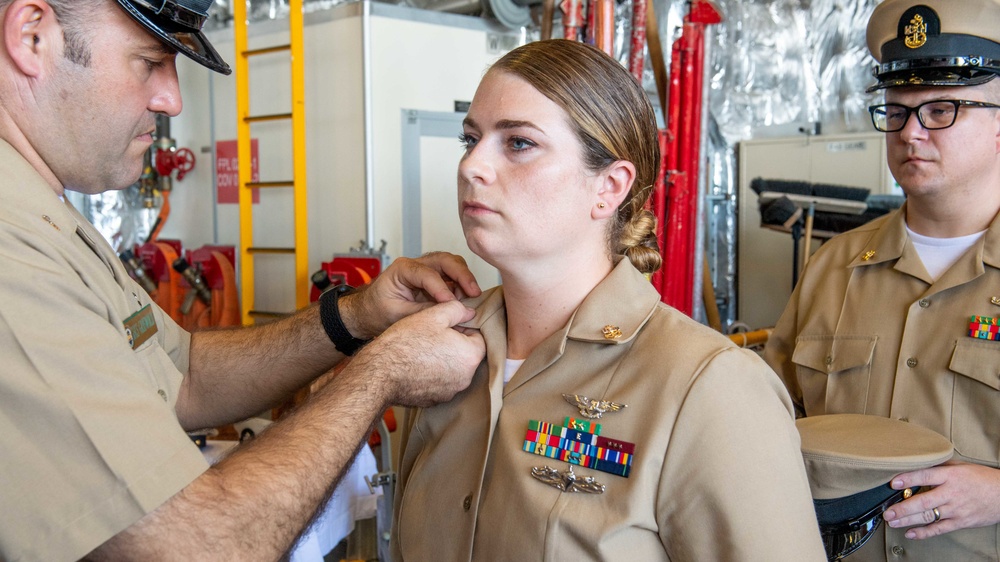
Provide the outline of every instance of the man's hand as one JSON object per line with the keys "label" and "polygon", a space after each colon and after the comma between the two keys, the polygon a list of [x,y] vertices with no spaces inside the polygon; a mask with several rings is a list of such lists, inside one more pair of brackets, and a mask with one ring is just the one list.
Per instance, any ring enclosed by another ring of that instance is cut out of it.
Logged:
{"label": "man's hand", "polygon": [[398,258],[369,284],[340,299],[341,316],[350,333],[359,339],[369,339],[378,335],[400,319],[438,303],[452,301],[481,294],[481,290],[463,258],[456,255],[436,251],[416,259]]}
{"label": "man's hand", "polygon": [[477,368],[485,355],[485,344],[482,337],[477,331],[467,330],[461,332],[452,328],[457,324],[471,319],[475,312],[454,301],[434,305],[399,321],[359,352],[339,376],[345,376],[350,371],[373,382],[377,396],[387,405],[398,405],[424,407],[450,400],[454,395],[468,387]]}
{"label": "man's hand", "polygon": [[931,490],[917,494],[906,500],[890,507],[883,516],[889,526],[894,528],[919,526],[907,531],[905,536],[910,539],[924,539],[964,528],[981,527],[1000,523],[1000,470],[975,464],[953,462],[927,469],[901,474],[893,479],[890,486],[897,490],[910,487],[931,486]]}

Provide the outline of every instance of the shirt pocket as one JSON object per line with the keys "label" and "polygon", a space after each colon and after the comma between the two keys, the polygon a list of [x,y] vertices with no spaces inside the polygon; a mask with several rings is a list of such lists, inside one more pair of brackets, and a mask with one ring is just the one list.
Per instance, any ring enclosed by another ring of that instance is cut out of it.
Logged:
{"label": "shirt pocket", "polygon": [[1000,342],[974,340],[968,338],[957,341],[948,369],[955,371],[952,407],[951,439],[959,455],[996,467],[1000,464]]}
{"label": "shirt pocket", "polygon": [[151,339],[135,350],[135,356],[143,370],[150,387],[168,404],[172,407],[176,404],[178,392],[183,379],[182,374],[167,354],[155,339]]}
{"label": "shirt pocket", "polygon": [[791,361],[796,365],[796,377],[801,389],[806,415],[816,415],[830,413],[865,413],[873,357],[877,336],[818,335],[798,337]]}

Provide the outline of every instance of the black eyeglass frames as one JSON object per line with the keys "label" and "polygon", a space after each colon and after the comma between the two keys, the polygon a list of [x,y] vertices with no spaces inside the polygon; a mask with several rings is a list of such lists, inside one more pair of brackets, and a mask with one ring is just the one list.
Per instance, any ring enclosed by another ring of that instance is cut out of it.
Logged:
{"label": "black eyeglass frames", "polygon": [[951,127],[956,121],[959,109],[961,106],[980,108],[1000,109],[1000,105],[985,102],[951,99],[953,100],[934,100],[922,103],[914,107],[894,103],[873,105],[868,108],[875,128],[882,132],[897,132],[904,128],[911,114],[915,113],[921,126],[928,130],[937,130]]}

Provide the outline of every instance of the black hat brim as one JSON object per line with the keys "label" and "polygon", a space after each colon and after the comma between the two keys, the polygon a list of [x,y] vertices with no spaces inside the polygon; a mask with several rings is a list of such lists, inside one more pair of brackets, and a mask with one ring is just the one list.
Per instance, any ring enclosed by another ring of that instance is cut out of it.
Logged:
{"label": "black hat brim", "polygon": [[117,2],[131,17],[159,39],[203,66],[225,75],[231,74],[232,70],[210,43],[200,29],[193,29],[164,20],[146,8],[136,5],[129,0],[117,0]]}
{"label": "black hat brim", "polygon": [[909,496],[907,492],[913,490],[894,490],[888,483],[847,497],[827,500],[813,500],[822,538],[827,552],[828,560],[839,560],[861,548],[881,525],[883,512],[890,506]]}
{"label": "black hat brim", "polygon": [[998,70],[990,69],[975,69],[967,67],[917,67],[879,74],[877,66],[874,73],[878,82],[866,89],[868,93],[890,88],[912,86],[916,87],[925,86],[974,86],[986,83],[997,77]]}

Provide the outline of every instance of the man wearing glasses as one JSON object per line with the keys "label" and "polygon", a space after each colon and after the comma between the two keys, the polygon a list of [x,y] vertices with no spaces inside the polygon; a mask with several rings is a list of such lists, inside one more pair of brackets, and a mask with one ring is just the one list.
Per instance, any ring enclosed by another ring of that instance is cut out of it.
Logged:
{"label": "man wearing glasses", "polygon": [[1000,0],[886,0],[875,9],[867,28],[868,47],[879,64],[873,69],[877,83],[868,91],[883,90],[886,102],[870,107],[874,127],[885,133],[889,168],[908,198],[901,209],[825,243],[812,259],[766,347],[765,358],[785,382],[801,416],[857,412],[903,420],[931,429],[952,440],[957,454],[949,464],[894,477],[893,489],[925,485],[924,491],[885,510],[883,530],[849,560],[1000,560],[1000,334],[1000,80]]}

